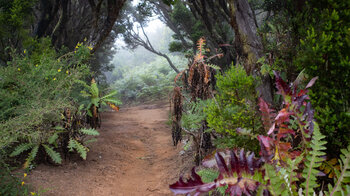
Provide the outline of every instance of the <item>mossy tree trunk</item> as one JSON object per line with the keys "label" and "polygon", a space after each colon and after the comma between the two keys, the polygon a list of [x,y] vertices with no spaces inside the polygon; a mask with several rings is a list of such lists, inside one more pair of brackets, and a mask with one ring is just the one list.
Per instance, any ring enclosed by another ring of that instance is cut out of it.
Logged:
{"label": "mossy tree trunk", "polygon": [[256,78],[261,78],[261,83],[256,89],[258,96],[261,96],[266,102],[272,103],[273,99],[272,94],[272,83],[271,79],[269,75],[262,75],[260,72],[260,66],[257,62],[263,55],[263,47],[260,36],[257,33],[257,24],[252,10],[249,4],[248,0],[229,0],[229,4],[231,13],[231,19],[230,23],[234,30],[235,34],[235,47],[238,55],[237,59],[242,63],[247,73],[248,74],[253,76]]}

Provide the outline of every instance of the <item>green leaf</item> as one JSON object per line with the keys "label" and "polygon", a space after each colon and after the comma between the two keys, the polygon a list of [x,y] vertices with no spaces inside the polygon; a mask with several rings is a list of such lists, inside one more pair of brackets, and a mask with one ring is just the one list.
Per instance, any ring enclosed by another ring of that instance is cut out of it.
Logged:
{"label": "green leaf", "polygon": [[79,130],[81,131],[80,132],[86,135],[94,136],[98,136],[99,134],[99,132],[95,129],[89,128],[91,129],[83,128]]}
{"label": "green leaf", "polygon": [[311,145],[312,150],[308,152],[307,157],[306,155],[305,167],[303,171],[302,176],[305,180],[306,181],[301,184],[301,187],[303,187],[305,196],[306,195],[312,195],[314,191],[314,188],[316,188],[319,186],[316,181],[316,177],[319,172],[318,168],[321,164],[323,160],[319,157],[325,155],[325,153],[321,150],[324,150],[327,148],[323,146],[328,142],[326,142],[322,140],[326,137],[320,133],[318,124],[314,121],[314,129],[313,136],[311,141]]}
{"label": "green leaf", "polygon": [[99,107],[100,98],[92,98],[91,101],[91,103],[97,107]]}
{"label": "green leaf", "polygon": [[62,160],[60,154],[57,152],[51,147],[44,144],[41,146],[43,146],[46,152],[55,163],[60,164],[62,163]]}
{"label": "green leaf", "polygon": [[343,149],[341,150],[342,154],[341,153],[340,158],[341,172],[335,172],[338,180],[336,181],[334,186],[333,188],[330,184],[329,187],[330,192],[329,194],[330,196],[337,195],[340,191],[341,195],[349,195],[350,193],[350,188],[348,185],[342,184],[348,181],[350,176],[350,144],[347,149]]}
{"label": "green leaf", "polygon": [[33,148],[34,144],[30,143],[25,143],[21,144],[15,148],[15,149],[10,155],[10,157],[13,157],[18,155],[25,151],[29,150],[29,149]]}
{"label": "green leaf", "polygon": [[49,144],[53,144],[58,138],[58,133],[54,133],[53,135],[49,137],[49,141],[48,139]]}
{"label": "green leaf", "polygon": [[70,151],[73,151],[74,148],[85,161],[86,159],[88,149],[80,143],[77,141],[71,138],[69,142],[68,147]]}
{"label": "green leaf", "polygon": [[106,99],[111,98],[118,93],[115,89],[114,91],[113,91],[106,95],[101,98],[102,99]]}
{"label": "green leaf", "polygon": [[37,154],[39,147],[39,145],[36,145],[36,147],[35,145],[29,154],[26,160],[26,162],[25,162],[23,167],[26,168],[28,168],[30,164],[35,158]]}
{"label": "green leaf", "polygon": [[99,96],[99,90],[97,85],[94,81],[94,83],[92,83],[89,89],[91,94],[91,97],[94,98],[98,98]]}
{"label": "green leaf", "polygon": [[216,70],[220,70],[221,68],[219,66],[212,64],[206,64],[207,66],[212,68]]}

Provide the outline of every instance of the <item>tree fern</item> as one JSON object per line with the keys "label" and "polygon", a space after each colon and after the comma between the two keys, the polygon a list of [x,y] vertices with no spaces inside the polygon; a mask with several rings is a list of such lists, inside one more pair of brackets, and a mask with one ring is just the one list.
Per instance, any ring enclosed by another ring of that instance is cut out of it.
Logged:
{"label": "tree fern", "polygon": [[312,140],[310,144],[311,149],[306,156],[305,167],[303,171],[302,176],[306,180],[300,185],[303,187],[305,196],[306,195],[312,195],[314,192],[314,188],[318,187],[318,185],[316,182],[316,177],[320,171],[316,169],[321,165],[323,159],[320,157],[325,155],[325,152],[321,151],[326,149],[326,147],[324,146],[327,142],[323,140],[326,137],[320,133],[318,124],[314,121],[314,130]]}
{"label": "tree fern", "polygon": [[341,150],[342,154],[340,156],[340,160],[339,162],[341,166],[341,171],[340,173],[336,171],[336,178],[337,180],[333,188],[330,184],[329,187],[330,192],[329,194],[330,196],[337,195],[349,195],[350,193],[350,186],[348,185],[344,185],[344,187],[342,187],[342,183],[345,181],[349,181],[350,175],[350,144],[347,149],[343,149]]}
{"label": "tree fern", "polygon": [[30,143],[25,143],[21,144],[15,148],[15,149],[10,155],[10,157],[13,157],[18,155],[25,151],[29,150],[29,149],[33,148],[34,144]]}
{"label": "tree fern", "polygon": [[88,128],[84,128],[80,129],[80,132],[86,135],[94,136],[98,136],[99,134],[99,132],[95,129],[91,128],[87,129]]}
{"label": "tree fern", "polygon": [[52,147],[48,146],[49,145],[42,144],[43,148],[44,146],[45,151],[55,163],[60,164],[62,163],[62,159],[59,153],[55,151]]}
{"label": "tree fern", "polygon": [[78,141],[71,138],[69,142],[68,147],[70,151],[73,151],[74,148],[85,161],[86,159],[88,148],[84,146],[79,142]]}

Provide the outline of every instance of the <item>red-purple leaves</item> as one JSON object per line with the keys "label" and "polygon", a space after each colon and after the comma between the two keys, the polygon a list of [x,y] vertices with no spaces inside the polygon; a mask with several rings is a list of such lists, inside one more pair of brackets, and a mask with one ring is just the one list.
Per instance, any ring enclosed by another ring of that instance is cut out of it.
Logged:
{"label": "red-purple leaves", "polygon": [[307,89],[308,88],[312,87],[317,79],[319,78],[317,77],[315,77],[311,79],[305,88]]}
{"label": "red-purple leaves", "polygon": [[278,92],[276,93],[283,95],[283,96],[290,95],[291,93],[291,88],[281,77],[278,72],[274,71],[276,87],[278,90]]}
{"label": "red-purple leaves", "polygon": [[261,98],[259,98],[259,109],[261,112],[263,124],[266,131],[268,131],[271,127],[273,124],[274,119],[276,115],[273,109],[270,109],[268,103],[267,103]]}
{"label": "red-purple leaves", "polygon": [[[280,76],[278,72],[274,72],[276,80],[276,85],[279,94],[281,94],[283,98],[283,103],[282,108],[274,119],[273,118],[274,113],[272,113],[273,110],[269,108],[267,104],[263,99],[259,98],[259,107],[262,114],[262,120],[266,130],[268,130],[267,134],[269,136],[258,136],[261,148],[261,154],[265,161],[269,161],[268,156],[274,155],[273,160],[284,161],[287,157],[293,159],[301,154],[300,149],[296,150],[292,148],[299,144],[293,139],[297,137],[309,138],[313,130],[314,110],[311,109],[311,104],[307,101],[309,98],[307,94],[309,88],[314,84],[318,77],[311,79],[304,89],[298,89],[298,82],[288,85]],[[294,126],[298,124],[298,128]]]}
{"label": "red-purple leaves", "polygon": [[176,194],[187,194],[194,193],[194,195],[198,195],[201,193],[207,192],[215,188],[228,185],[227,193],[229,192],[233,195],[252,195],[257,189],[260,183],[254,179],[254,174],[257,172],[261,172],[260,170],[262,163],[260,159],[255,158],[254,153],[249,154],[245,154],[244,150],[241,150],[238,156],[234,151],[230,151],[230,157],[229,161],[225,161],[224,157],[219,153],[215,153],[215,158],[217,165],[217,167],[220,173],[218,178],[214,182],[208,183],[203,183],[201,179],[198,174],[196,174],[194,168],[192,171],[192,177],[185,183],[181,177],[175,184],[170,185],[170,189]]}
{"label": "red-purple leaves", "polygon": [[216,184],[215,182],[209,183],[203,183],[200,176],[195,172],[195,168],[193,168],[192,171],[192,178],[188,179],[187,182],[184,182],[182,177],[180,177],[179,181],[169,186],[170,189],[175,195],[180,194],[189,194],[193,192],[195,192],[194,196],[195,195],[199,195],[200,193],[204,193],[216,188]]}

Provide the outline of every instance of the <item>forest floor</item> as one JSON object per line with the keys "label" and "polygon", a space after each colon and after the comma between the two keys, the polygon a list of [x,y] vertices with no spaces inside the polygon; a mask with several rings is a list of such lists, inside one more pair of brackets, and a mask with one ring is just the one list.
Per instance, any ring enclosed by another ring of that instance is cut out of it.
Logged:
{"label": "forest floor", "polygon": [[166,124],[168,117],[169,105],[164,103],[156,103],[127,108],[123,108],[118,112],[106,112],[102,114],[102,126],[99,130],[101,135],[97,137],[98,141],[91,144],[91,147],[86,161],[77,158],[71,158],[63,164],[59,166],[55,166],[42,164],[32,171],[29,177],[29,183],[37,190],[48,190],[42,195],[63,196],[71,196],[75,195],[84,196],[99,196],[112,195],[116,196],[163,195],[173,195],[169,189],[169,184],[174,183],[179,177],[180,170],[184,168],[179,152],[181,148],[177,148],[172,145],[171,132],[170,126]]}

